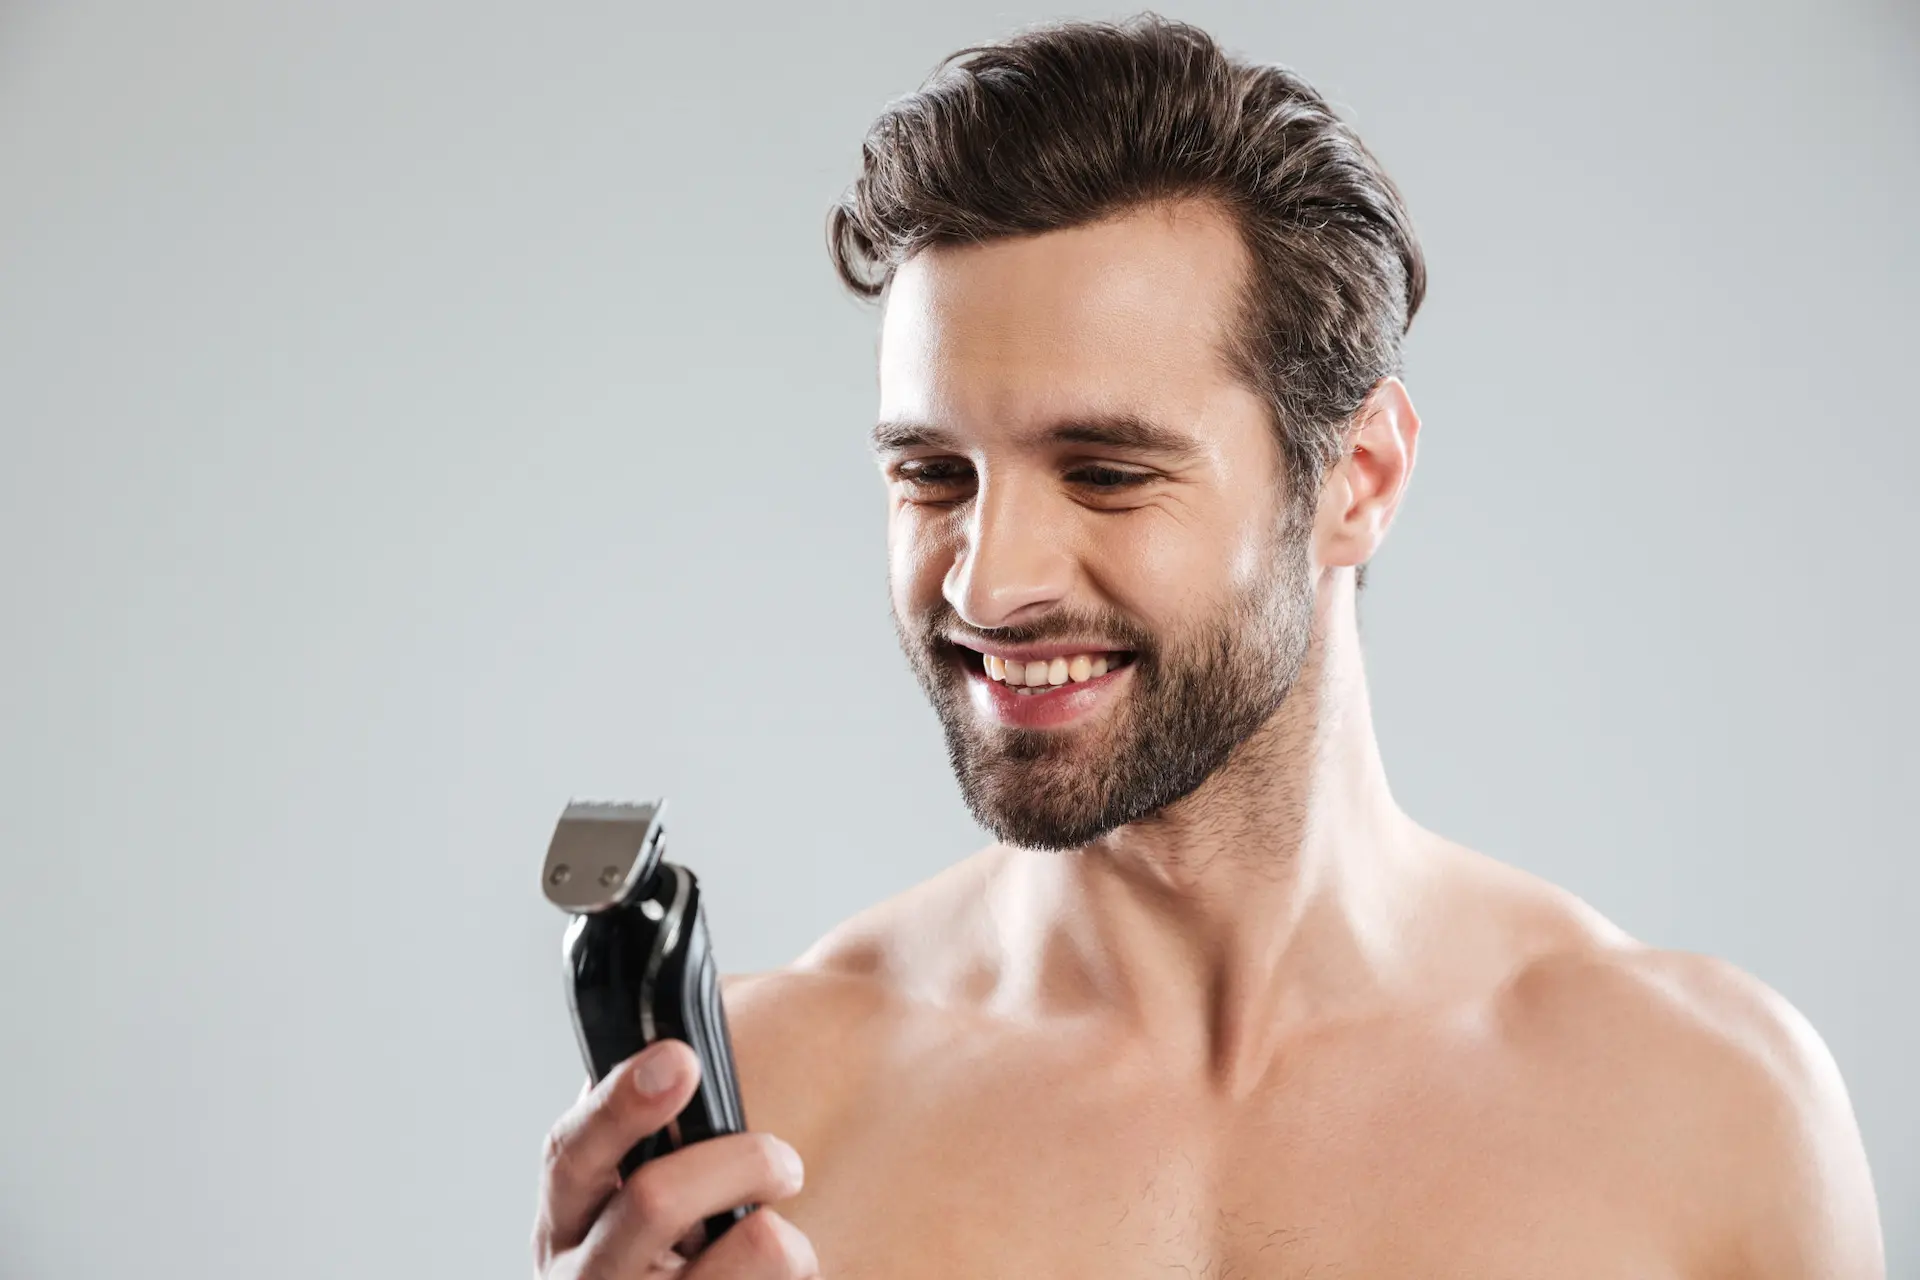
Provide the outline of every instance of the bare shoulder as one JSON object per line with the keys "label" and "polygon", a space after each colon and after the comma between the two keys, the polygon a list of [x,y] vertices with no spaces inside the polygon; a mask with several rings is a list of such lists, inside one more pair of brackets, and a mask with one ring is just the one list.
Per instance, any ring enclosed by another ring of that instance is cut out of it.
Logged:
{"label": "bare shoulder", "polygon": [[1839,1066],[1812,1025],[1785,997],[1723,958],[1595,937],[1589,943],[1543,952],[1519,968],[1499,996],[1498,1018],[1510,1039],[1565,1087],[1575,1108],[1614,1125],[1614,1131],[1700,1193],[1702,1275],[1878,1280],[1885,1275],[1882,1236],[1865,1153]]}
{"label": "bare shoulder", "polygon": [[779,1133],[807,1156],[827,1143],[838,1119],[872,1088],[884,1088],[887,1065],[916,1034],[923,1035],[942,1017],[939,1002],[929,999],[927,966],[947,964],[960,950],[955,930],[955,889],[976,873],[963,861],[918,886],[863,911],[836,926],[787,967],[757,973],[728,975],[722,978],[723,997],[750,1125]]}
{"label": "bare shoulder", "polygon": [[808,1158],[814,1155],[878,1069],[888,1021],[898,1015],[897,1004],[882,985],[863,975],[808,968],[783,969],[722,977],[722,994],[749,1127],[778,1133]]}
{"label": "bare shoulder", "polygon": [[1590,1159],[1614,1161],[1624,1194],[1664,1197],[1695,1243],[1699,1275],[1877,1280],[1884,1275],[1883,1245],[1869,1169],[1848,1093],[1833,1056],[1808,1019],[1781,994],[1731,962],[1707,954],[1647,947],[1570,892],[1519,869],[1450,843],[1444,851],[1456,891],[1442,948],[1482,956],[1465,971],[1489,980],[1491,1022],[1570,1140],[1585,1143]]}

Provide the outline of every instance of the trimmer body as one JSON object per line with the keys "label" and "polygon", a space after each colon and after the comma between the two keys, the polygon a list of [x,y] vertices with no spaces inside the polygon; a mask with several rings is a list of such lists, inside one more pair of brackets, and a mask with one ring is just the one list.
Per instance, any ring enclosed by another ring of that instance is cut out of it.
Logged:
{"label": "trimmer body", "polygon": [[[701,1079],[692,1099],[673,1121],[635,1145],[620,1164],[623,1179],[644,1163],[690,1143],[746,1129],[733,1054],[697,878],[688,869],[665,860],[664,801],[633,805],[574,801],[560,817],[541,876],[546,897],[575,916],[564,934],[565,985],[582,1055],[591,1078],[596,1082],[633,1054],[662,1038],[680,1039],[693,1048],[701,1063]],[[747,1204],[706,1219],[707,1237],[711,1241],[755,1208]]]}

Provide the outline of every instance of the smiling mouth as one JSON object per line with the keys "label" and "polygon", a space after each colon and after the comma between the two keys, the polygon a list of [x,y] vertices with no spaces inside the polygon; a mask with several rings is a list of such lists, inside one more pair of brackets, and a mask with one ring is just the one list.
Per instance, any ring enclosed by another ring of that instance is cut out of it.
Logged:
{"label": "smiling mouth", "polygon": [[1026,662],[1010,661],[962,647],[960,653],[962,664],[989,681],[1003,685],[1023,696],[1039,696],[1097,679],[1130,664],[1134,655],[1128,651],[1095,651]]}

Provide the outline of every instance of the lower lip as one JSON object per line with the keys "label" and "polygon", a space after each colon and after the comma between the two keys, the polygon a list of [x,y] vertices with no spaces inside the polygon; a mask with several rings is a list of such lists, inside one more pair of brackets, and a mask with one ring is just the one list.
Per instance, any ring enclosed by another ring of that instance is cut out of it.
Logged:
{"label": "lower lip", "polygon": [[1001,724],[1021,728],[1056,728],[1088,717],[1113,698],[1121,682],[1129,676],[1134,663],[1130,663],[1087,681],[1047,687],[1049,691],[1033,694],[1021,694],[1016,687],[992,679],[979,669],[965,665],[975,707]]}

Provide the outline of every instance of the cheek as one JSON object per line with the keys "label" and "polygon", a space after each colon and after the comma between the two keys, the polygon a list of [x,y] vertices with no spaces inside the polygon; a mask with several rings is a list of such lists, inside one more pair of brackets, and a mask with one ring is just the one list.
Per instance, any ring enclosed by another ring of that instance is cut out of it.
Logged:
{"label": "cheek", "polygon": [[904,616],[921,613],[941,597],[945,576],[952,559],[939,521],[929,520],[923,513],[903,504],[892,512],[889,524],[889,585],[895,609]]}
{"label": "cheek", "polygon": [[1276,550],[1271,531],[1264,525],[1238,530],[1232,544],[1233,552],[1226,560],[1225,587],[1237,595],[1269,580],[1274,572]]}
{"label": "cheek", "polygon": [[1248,584],[1262,579],[1270,552],[1263,537],[1252,524],[1230,519],[1198,518],[1189,513],[1183,518],[1159,518],[1110,527],[1098,541],[1105,587],[1125,609],[1144,621],[1171,621],[1230,599]]}

